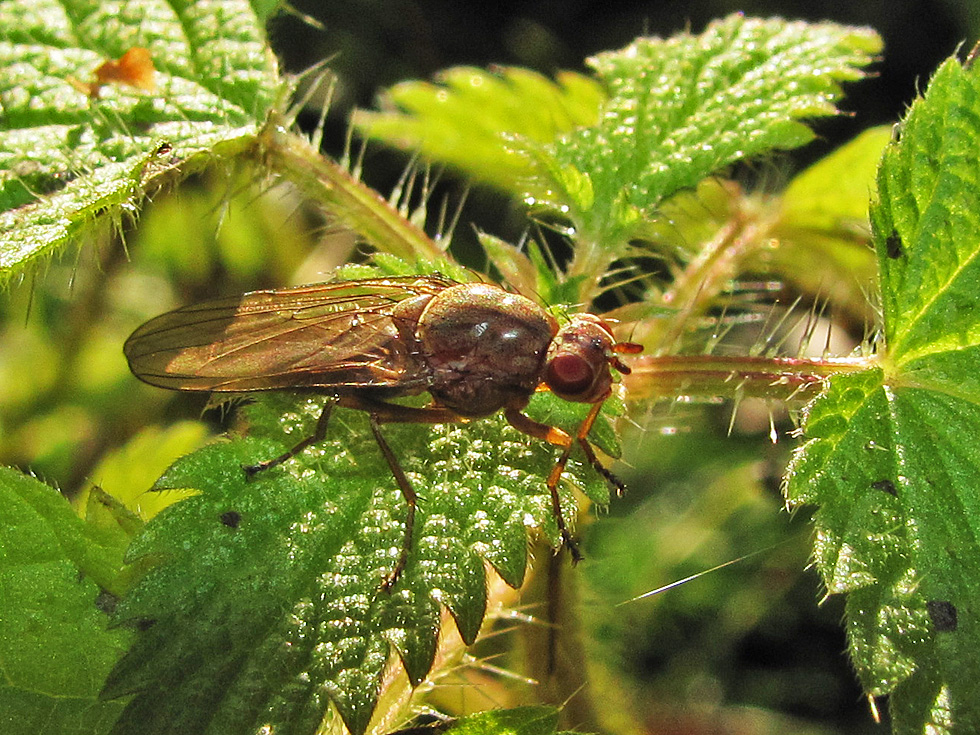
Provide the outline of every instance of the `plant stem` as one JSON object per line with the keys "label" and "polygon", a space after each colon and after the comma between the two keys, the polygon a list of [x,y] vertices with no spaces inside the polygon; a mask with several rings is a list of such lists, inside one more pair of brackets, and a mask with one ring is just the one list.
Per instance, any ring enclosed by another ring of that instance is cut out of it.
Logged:
{"label": "plant stem", "polygon": [[259,149],[272,170],[284,175],[313,200],[325,208],[333,220],[359,234],[373,247],[410,261],[418,259],[441,261],[448,257],[445,251],[419,228],[374,190],[353,176],[341,165],[320,155],[304,138],[270,127],[258,140]]}
{"label": "plant stem", "polygon": [[664,292],[662,299],[664,305],[676,309],[656,344],[659,352],[678,351],[685,330],[695,323],[696,318],[736,274],[740,263],[744,261],[748,253],[760,247],[765,240],[771,224],[766,218],[760,219],[758,214],[750,214],[735,206],[727,222],[723,224],[713,238],[702,247],[699,253],[677,276],[671,288]]}
{"label": "plant stem", "polygon": [[828,378],[836,374],[856,372],[874,367],[877,363],[874,357],[828,358],[817,359],[782,357],[731,357],[710,355],[639,356],[630,362],[631,374],[622,378],[630,400],[663,397],[691,396],[704,398],[721,397],[735,398],[754,396],[785,400],[801,400],[811,398],[823,385]]}

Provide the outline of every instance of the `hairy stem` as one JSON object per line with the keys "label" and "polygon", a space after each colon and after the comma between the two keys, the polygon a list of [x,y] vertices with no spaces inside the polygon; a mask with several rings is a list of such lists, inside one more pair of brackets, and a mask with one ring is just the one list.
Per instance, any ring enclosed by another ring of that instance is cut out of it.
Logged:
{"label": "hairy stem", "polygon": [[707,355],[641,356],[631,362],[631,374],[622,378],[631,400],[674,396],[721,397],[732,398],[755,396],[783,400],[804,400],[812,397],[830,376],[868,369],[876,364],[875,358],[868,357],[810,359],[783,357],[734,357]]}

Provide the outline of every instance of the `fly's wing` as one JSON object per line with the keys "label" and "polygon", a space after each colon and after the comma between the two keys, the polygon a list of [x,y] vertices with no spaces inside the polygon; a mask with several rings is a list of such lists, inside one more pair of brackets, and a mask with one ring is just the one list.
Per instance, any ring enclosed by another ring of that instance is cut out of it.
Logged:
{"label": "fly's wing", "polygon": [[[154,318],[133,332],[123,348],[133,374],[145,382],[168,389],[228,392],[306,388],[332,389],[341,394],[362,388],[388,388],[405,394],[425,390],[426,367],[413,348],[416,315],[429,298],[457,283],[437,276],[358,280],[256,292],[184,307]],[[408,299],[418,299],[418,311],[403,308],[408,317],[393,317],[395,307]]]}

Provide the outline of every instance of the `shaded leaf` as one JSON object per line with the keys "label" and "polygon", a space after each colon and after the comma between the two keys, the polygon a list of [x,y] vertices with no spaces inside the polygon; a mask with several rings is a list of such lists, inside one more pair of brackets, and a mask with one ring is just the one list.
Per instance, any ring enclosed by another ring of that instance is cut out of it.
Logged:
{"label": "shaded leaf", "polygon": [[121,703],[98,701],[101,682],[129,640],[127,631],[107,631],[108,617],[96,607],[100,591],[94,579],[79,570],[111,569],[113,550],[100,546],[100,534],[78,518],[58,491],[29,477],[7,468],[0,469],[0,504],[4,510],[0,529],[0,722],[5,733],[31,735],[65,733],[83,735],[107,732],[122,708]]}
{"label": "shaded leaf", "polygon": [[513,709],[488,711],[468,716],[457,721],[450,731],[455,735],[501,735],[505,733],[516,735],[552,735],[556,732],[558,721],[558,711],[549,707],[522,707]]}

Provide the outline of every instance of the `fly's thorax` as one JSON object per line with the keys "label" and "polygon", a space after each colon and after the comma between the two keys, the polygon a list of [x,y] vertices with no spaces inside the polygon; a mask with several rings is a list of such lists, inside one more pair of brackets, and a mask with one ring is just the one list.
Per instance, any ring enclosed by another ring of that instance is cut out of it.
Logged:
{"label": "fly's thorax", "polygon": [[391,312],[393,326],[398,336],[407,347],[416,352],[420,351],[419,334],[421,330],[421,321],[426,308],[435,297],[430,294],[424,294],[404,300],[395,305]]}
{"label": "fly's thorax", "polygon": [[419,322],[418,338],[432,372],[430,392],[437,401],[463,416],[474,417],[489,415],[504,407],[526,402],[538,385],[548,347],[557,331],[557,324],[551,316],[531,300],[487,284],[465,284],[449,288],[435,296],[427,306]]}
{"label": "fly's thorax", "polygon": [[611,389],[612,379],[610,368],[615,340],[610,329],[602,319],[592,314],[576,314],[559,329],[548,350],[543,375],[544,382],[555,395],[566,400],[587,403],[593,403],[606,397]]}

